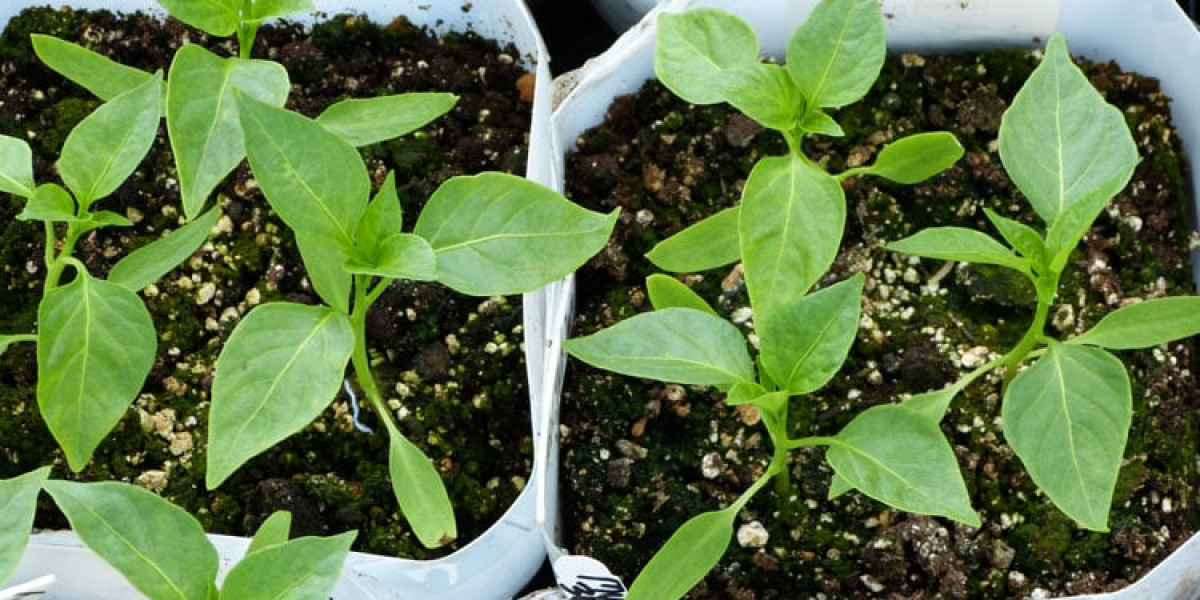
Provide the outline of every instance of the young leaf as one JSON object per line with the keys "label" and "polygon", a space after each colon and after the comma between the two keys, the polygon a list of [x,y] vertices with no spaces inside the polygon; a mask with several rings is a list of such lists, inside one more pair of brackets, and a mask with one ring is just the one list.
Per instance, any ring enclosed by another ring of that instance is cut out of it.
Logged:
{"label": "young leaf", "polygon": [[714,85],[727,102],[761,125],[775,130],[790,131],[795,127],[804,109],[804,99],[786,71],[780,65],[757,63],[743,67],[726,70]]}
{"label": "young leaf", "polygon": [[366,209],[358,225],[355,235],[357,250],[370,256],[376,253],[378,243],[390,236],[402,232],[403,222],[403,212],[396,189],[394,172],[389,172],[379,190]]}
{"label": "young leaf", "polygon": [[239,12],[240,0],[155,0],[160,4],[175,18],[185,23],[216,37],[228,37],[236,31],[241,20]]}
{"label": "young leaf", "polygon": [[55,183],[49,183],[38,186],[21,213],[17,215],[17,220],[30,221],[61,222],[68,222],[77,219],[75,201],[65,189]]}
{"label": "young leaf", "polygon": [[883,18],[876,0],[822,0],[812,11],[807,20],[795,33],[789,43],[786,53],[786,67],[796,84],[808,100],[810,107],[840,107],[861,99],[877,78],[882,67],[886,52],[886,39]]}
{"label": "young leaf", "polygon": [[687,273],[708,270],[737,262],[740,258],[738,243],[738,220],[740,212],[738,205],[722,210],[657,243],[645,257],[662,270],[679,273]]}
{"label": "young leaf", "polygon": [[136,294],[118,285],[94,278],[81,270],[71,282],[47,292],[38,309],[39,330],[37,349],[38,376],[37,393],[39,407],[48,427],[65,452],[71,469],[77,471],[85,467],[93,451],[120,419],[141,390],[142,384],[152,367],[157,347],[157,336],[148,311]]}
{"label": "young leaf", "polygon": [[938,390],[914,395],[903,401],[901,405],[929,419],[934,423],[938,423],[942,420],[952,401],[959,391],[954,385]]}
{"label": "young leaf", "polygon": [[925,416],[899,405],[880,405],[868,409],[855,417],[836,437],[837,442],[829,447],[826,457],[837,473],[846,483],[870,497],[899,509],[920,514],[945,516],[974,527],[980,527],[981,521],[973,509],[953,451],[936,423]]}
{"label": "young leaf", "polygon": [[246,20],[251,21],[261,21],[272,18],[282,17],[315,10],[312,0],[256,0],[251,6],[250,14]]}
{"label": "young leaf", "polygon": [[838,123],[830,116],[820,109],[810,109],[802,118],[800,122],[801,129],[806,132],[836,137],[840,137],[844,136],[844,131]]}
{"label": "young leaf", "polygon": [[881,150],[874,163],[865,169],[865,173],[875,175],[903,184],[913,184],[918,183],[940,173],[952,165],[963,156],[964,150],[954,135],[949,132],[928,132],[908,136],[895,141]]}
{"label": "young leaf", "polygon": [[43,467],[10,479],[0,480],[0,582],[5,582],[20,564],[29,540],[37,507],[37,497],[44,483],[49,479],[50,467]]}
{"label": "young leaf", "polygon": [[231,569],[225,580],[220,593],[221,600],[324,600],[330,597],[337,584],[356,532],[348,532],[332,537],[304,537],[250,553]]}
{"label": "young leaf", "polygon": [[682,308],[689,308],[706,312],[715,316],[717,314],[708,303],[685,284],[674,277],[662,274],[651,274],[646,281],[646,288],[653,307],[658,310],[675,307]]}
{"label": "young leaf", "polygon": [[103,101],[108,101],[123,93],[138,87],[156,76],[150,73],[124,65],[79,45],[46,35],[32,33],[31,38],[34,51],[44,64],[64,77],[87,90]]}
{"label": "young leaf", "polygon": [[781,306],[764,321],[759,321],[757,328],[761,341],[761,355],[763,364],[774,381],[793,395],[807,394],[821,387],[833,377],[843,364],[858,331],[862,290],[865,279],[861,273],[829,287],[801,297]]}
{"label": "young leaf", "polygon": [[316,118],[317,122],[353,145],[359,147],[399,137],[420,128],[449,111],[458,100],[453,93],[410,93],[361,99],[347,99],[331,105]]}
{"label": "young leaf", "polygon": [[1105,316],[1091,329],[1067,342],[1071,344],[1085,344],[1120,350],[1146,348],[1167,342],[1200,334],[1200,296],[1185,296],[1150,299],[1123,307]]}
{"label": "young leaf", "polygon": [[652,558],[630,587],[626,600],[661,600],[681,598],[705,576],[718,562],[724,554],[732,538],[734,522],[741,506],[736,504],[722,510],[703,513],[692,518],[677,530]]}
{"label": "young leaf", "polygon": [[730,71],[759,64],[759,48],[757,36],[750,26],[732,14],[718,9],[695,9],[682,13],[662,13],[658,16],[654,58],[655,72],[662,84],[679,97],[694,104],[712,104],[725,101],[723,86],[716,85]]}
{"label": "young leaf", "polygon": [[0,193],[9,193],[28,198],[34,196],[36,185],[34,178],[32,160],[32,152],[28,144],[24,140],[8,136],[0,135]]}
{"label": "young leaf", "polygon": [[1009,109],[1004,113],[999,134],[999,152],[1006,171],[1042,218],[1052,226],[1069,206],[1082,203],[1089,206],[1087,225],[1111,198],[1126,185],[1138,160],[1136,147],[1120,110],[1106,103],[1071,59],[1062,34],[1055,34],[1048,43],[1044,58],[1015,96]]}
{"label": "young leaf", "polygon": [[152,492],[127,483],[107,482],[85,484],[67,481],[52,480],[45,483],[45,489],[67,517],[73,530],[87,546],[128,579],[131,584],[152,600],[206,600],[218,569],[218,554],[207,539],[199,522],[187,512]]}
{"label": "young leaf", "polygon": [[432,195],[416,222],[413,233],[426,239],[437,254],[438,281],[461,293],[479,296],[522,293],[534,290],[569,274],[604,247],[620,210],[607,215],[586,210],[572,203],[555,191],[521,177],[500,173],[483,173],[478,175],[454,177],[442,184]]}
{"label": "young leaf", "polygon": [[929,258],[967,262],[981,264],[994,264],[1010,268],[1024,273],[1029,271],[1030,265],[1029,260],[1018,256],[1009,249],[986,234],[975,230],[958,227],[933,227],[922,230],[913,235],[886,245],[889,250]]}
{"label": "young leaf", "polygon": [[401,434],[393,430],[389,432],[390,443],[389,460],[389,473],[394,493],[405,517],[420,542],[428,548],[437,548],[450,543],[456,539],[457,533],[453,509],[440,475],[428,456]]}
{"label": "young leaf", "polygon": [[799,156],[764,157],[754,167],[745,185],[739,219],[740,252],[743,260],[746,283],[757,318],[761,322],[769,318],[771,313],[786,301],[805,293],[829,268],[839,248],[846,215],[845,199],[841,186],[833,177]]}
{"label": "young leaf", "polygon": [[683,384],[706,385],[731,385],[743,381],[754,381],[754,368],[742,333],[729,322],[705,312],[686,308],[669,308],[634,316],[589,336],[565,341],[565,348],[569,354],[596,367],[627,375]]}
{"label": "young leaf", "polygon": [[353,349],[354,333],[348,317],[334,309],[280,302],[261,305],[249,313],[234,330],[218,358],[213,382],[206,480],[209,489],[214,489],[246,461],[309,424],[331,402],[340,386]]}
{"label": "young leaf", "polygon": [[132,252],[121,259],[111,270],[108,277],[109,281],[136,292],[155,282],[194,253],[204,242],[217,221],[220,211],[214,207],[196,219],[163,237]]}
{"label": "young leaf", "polygon": [[247,556],[257,551],[280,545],[288,541],[292,522],[292,515],[289,511],[277,510],[268,517],[258,528],[246,552]]}
{"label": "young leaf", "polygon": [[58,166],[63,181],[72,192],[78,203],[85,208],[95,201],[109,195],[123,183],[143,159],[156,138],[162,105],[161,79],[156,76],[135,88],[119,95],[102,105],[78,124],[69,134],[64,144]]}
{"label": "young leaf", "polygon": [[1030,227],[1017,221],[1004,217],[985,206],[984,211],[986,216],[1010,245],[1024,256],[1029,259],[1036,265],[1044,265],[1047,259],[1045,241],[1037,231]]}
{"label": "young leaf", "polygon": [[166,106],[167,127],[179,174],[179,181],[185,215],[193,219],[203,208],[209,195],[218,183],[239,164],[246,154],[242,128],[233,94],[235,89],[272,106],[283,107],[290,87],[287,73],[281,65],[270,61],[222,58],[195,44],[188,44],[178,49],[172,62],[167,83]]}
{"label": "young leaf", "polygon": [[1014,378],[1006,391],[1002,407],[1004,434],[1015,453],[1020,457],[1033,480],[1064,513],[1092,530],[1106,531],[1108,515],[1131,421],[1132,407],[1130,381],[1120,360],[1099,348],[1051,343],[1044,355]]}
{"label": "young leaf", "polygon": [[432,248],[423,238],[412,234],[396,233],[384,239],[378,244],[374,255],[368,256],[357,254],[345,263],[344,268],[349,273],[370,275],[392,279],[406,279],[416,281],[434,281],[437,277],[437,258]]}

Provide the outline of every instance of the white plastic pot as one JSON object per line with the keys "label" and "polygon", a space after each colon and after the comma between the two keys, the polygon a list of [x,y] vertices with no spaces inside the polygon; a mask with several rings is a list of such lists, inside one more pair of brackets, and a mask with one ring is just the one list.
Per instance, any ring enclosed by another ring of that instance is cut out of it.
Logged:
{"label": "white plastic pot", "polygon": [[[989,0],[970,2],[947,2],[943,0],[882,0],[890,50],[927,52],[974,50],[1001,47],[1038,47],[1056,31],[1064,33],[1073,52],[1093,60],[1116,60],[1123,68],[1159,78],[1165,94],[1172,98],[1172,115],[1190,164],[1193,190],[1200,190],[1200,81],[1196,65],[1200,63],[1200,32],[1173,0]],[[601,123],[614,96],[635,93],[645,81],[654,78],[653,57],[656,18],[660,12],[682,12],[691,8],[712,7],[730,11],[750,23],[759,36],[762,52],[782,61],[791,32],[805,19],[817,0],[644,0],[593,0],[604,15],[641,9],[650,11],[622,35],[609,50],[556,80],[557,103],[553,116],[554,170],[561,180],[566,154],[584,131]],[[1200,600],[1200,534],[1196,535],[1153,572],[1126,590],[1115,594],[1075,597],[1120,600]],[[1200,253],[1193,253],[1193,263],[1200,288]]]}
{"label": "white plastic pot", "polygon": [[[333,596],[336,600],[442,600],[459,598],[475,600],[508,600],[521,591],[545,561],[547,540],[551,539],[557,516],[557,400],[561,377],[561,343],[568,319],[560,304],[550,301],[562,296],[561,283],[524,296],[524,331],[535,451],[534,466],[524,490],[496,524],[457,552],[438,560],[418,561],[352,552]],[[352,12],[386,24],[399,14],[439,32],[471,30],[488,38],[513,43],[522,55],[518,58],[537,73],[526,177],[554,188],[560,185],[553,177],[550,137],[551,78],[546,51],[533,18],[522,0],[453,1],[407,0],[313,0],[319,12],[306,18]],[[123,600],[142,596],[70,532],[35,534],[16,573],[3,585],[13,586],[53,573],[57,579],[43,598],[79,600]],[[70,0],[71,7],[126,12],[143,11],[164,14],[153,0]],[[249,539],[214,535],[209,537],[219,550],[223,574],[244,555]],[[46,0],[5,0],[0,3],[0,27],[25,7],[46,4]]]}

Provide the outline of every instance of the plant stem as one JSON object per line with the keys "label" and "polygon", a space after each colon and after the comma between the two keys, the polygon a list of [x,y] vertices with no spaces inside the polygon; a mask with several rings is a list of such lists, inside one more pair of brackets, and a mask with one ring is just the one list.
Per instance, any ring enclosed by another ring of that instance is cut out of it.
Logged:
{"label": "plant stem", "polygon": [[350,318],[355,337],[355,343],[351,361],[355,374],[361,388],[390,435],[398,434],[398,428],[380,393],[372,374],[366,343],[366,319],[369,308],[390,285],[391,280],[381,279],[372,288],[370,276],[355,276],[354,301]]}
{"label": "plant stem", "polygon": [[1044,331],[1050,308],[1056,296],[1058,283],[1058,272],[1038,277],[1035,284],[1037,295],[1037,305],[1034,320],[1019,343],[1008,353],[1004,356],[1003,363],[1006,368],[1002,389],[1007,389],[1008,385],[1016,374],[1017,368],[1037,346],[1043,337]]}

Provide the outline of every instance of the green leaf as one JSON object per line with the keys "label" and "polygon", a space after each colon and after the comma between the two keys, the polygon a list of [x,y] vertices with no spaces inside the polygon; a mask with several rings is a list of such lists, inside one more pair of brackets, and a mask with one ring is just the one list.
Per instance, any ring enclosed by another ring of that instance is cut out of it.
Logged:
{"label": "green leaf", "polygon": [[355,235],[357,253],[363,256],[372,256],[378,253],[380,245],[384,239],[402,232],[403,222],[403,212],[395,187],[394,172],[389,172],[381,187],[367,207],[359,222]]}
{"label": "green leaf", "polygon": [[185,215],[192,219],[200,213],[214,187],[239,164],[246,155],[242,125],[234,95],[234,89],[277,108],[283,106],[290,88],[287,72],[281,65],[270,61],[222,58],[195,44],[188,44],[177,50],[171,66],[167,84],[166,105],[167,127],[179,174],[179,181]]}
{"label": "green leaf", "polygon": [[794,33],[786,52],[786,68],[812,107],[840,107],[859,100],[867,93],[879,74],[886,54],[886,39],[883,18],[876,0],[824,0],[815,7],[805,23]]}
{"label": "green leaf", "polygon": [[213,384],[206,480],[209,489],[214,489],[246,461],[306,426],[323,411],[337,394],[354,345],[353,329],[346,315],[328,307],[281,303],[264,304],[251,311],[235,328],[217,360]]}
{"label": "green leaf", "polygon": [[199,522],[187,512],[155,494],[131,484],[114,482],[86,483],[52,480],[45,483],[45,489],[67,517],[73,530],[87,546],[128,579],[131,584],[148,597],[157,600],[206,600],[218,570],[218,553],[208,541]]}
{"label": "green leaf", "polygon": [[687,273],[707,270],[727,265],[736,262],[741,258],[738,243],[738,222],[740,210],[737,205],[720,211],[657,243],[645,257],[664,270],[678,273],[683,272]]}
{"label": "green leaf", "polygon": [[234,33],[241,21],[239,10],[240,0],[155,0],[161,5],[175,18],[185,23],[216,37],[228,37]]}
{"label": "green leaf", "polygon": [[104,101],[110,100],[121,94],[145,84],[148,80],[156,78],[153,74],[116,62],[103,55],[73,43],[51,36],[39,34],[31,34],[33,50],[44,64],[64,77],[79,85]]}
{"label": "green leaf", "polygon": [[256,0],[251,6],[250,14],[247,20],[254,21],[261,21],[272,18],[281,17],[302,13],[310,12],[315,10],[312,0]]}
{"label": "green leaf", "polygon": [[63,147],[58,167],[62,179],[81,206],[85,208],[115,191],[136,168],[145,156],[156,138],[162,103],[161,80],[153,76],[143,84],[108,101],[82,120],[68,135]]}
{"label": "green leaf", "polygon": [[762,323],[779,307],[804,293],[827,271],[838,251],[846,216],[846,205],[841,185],[832,177],[800,156],[764,157],[754,167],[745,185],[739,219],[740,248],[746,281],[757,320]]}
{"label": "green leaf", "polygon": [[1034,264],[1041,265],[1045,264],[1047,256],[1045,241],[1037,231],[1022,223],[1002,216],[985,206],[984,211],[986,216],[1010,245],[1025,257],[1031,260]]}
{"label": "green leaf", "polygon": [[763,364],[774,381],[793,395],[807,394],[821,387],[831,379],[844,363],[859,327],[861,297],[865,278],[861,273],[814,293],[797,298],[781,306],[766,319],[757,321],[757,329],[761,342],[761,355]]}
{"label": "green leaf", "polygon": [[661,13],[657,18],[657,25],[654,62],[656,75],[665,87],[681,98],[694,104],[712,104],[725,101],[724,86],[718,85],[730,71],[759,64],[759,48],[757,36],[752,28],[736,16],[718,9],[696,9],[681,13]]}
{"label": "green leaf", "polygon": [[659,310],[672,307],[689,308],[702,311],[716,316],[717,314],[709,304],[688,286],[674,277],[662,274],[653,274],[646,278],[646,288],[653,307]]}
{"label": "green leaf", "polygon": [[1011,250],[988,235],[976,230],[958,227],[935,227],[925,229],[909,237],[887,244],[886,248],[893,251],[929,258],[1004,266],[1024,273],[1029,272],[1030,266],[1029,260],[1016,255]]}
{"label": "green leaf", "polygon": [[725,404],[729,406],[734,406],[752,403],[760,397],[769,393],[764,386],[752,381],[740,381],[731,386],[726,394]]}
{"label": "green leaf", "polygon": [[914,395],[903,401],[900,405],[912,410],[936,423],[941,421],[954,398],[960,390],[957,386],[953,385],[939,390]]}
{"label": "green leaf", "polygon": [[316,121],[326,128],[354,145],[359,147],[396,138],[416,130],[448,112],[457,103],[457,97],[453,93],[410,93],[361,99],[347,99],[331,105],[317,117]]}
{"label": "green leaf", "polygon": [[681,598],[705,576],[719,561],[729,546],[732,536],[734,522],[741,506],[736,504],[722,510],[706,512],[690,519],[673,534],[664,545],[652,558],[630,587],[626,600],[661,600]]}
{"label": "green leaf", "polygon": [[108,280],[136,292],[155,282],[194,253],[204,242],[217,221],[220,211],[214,207],[196,219],[161,238],[136,250],[122,258],[110,271]]}
{"label": "green leaf", "polygon": [[1146,348],[1200,334],[1200,296],[1181,296],[1151,299],[1125,306],[1105,316],[1092,329],[1066,342],[1072,344],[1086,344],[1120,350]]}
{"label": "green leaf", "polygon": [[717,88],[726,101],[755,121],[766,127],[781,131],[792,131],[804,110],[804,99],[784,68],[774,64],[755,63],[744,67],[726,70],[718,80],[711,85]]}
{"label": "green leaf", "polygon": [[800,127],[806,132],[827,135],[833,137],[840,137],[844,136],[844,131],[838,123],[831,117],[820,109],[811,109],[801,118]]}
{"label": "green leaf", "polygon": [[258,528],[245,555],[249,555],[264,549],[280,545],[288,541],[292,523],[292,515],[289,511],[277,510],[270,515]]}
{"label": "green leaf", "polygon": [[835,473],[832,478],[830,486],[826,497],[831,500],[840,496],[854,489],[852,485],[839,475]]}
{"label": "green leaf", "polygon": [[1048,43],[1044,58],[1017,94],[1003,116],[999,134],[999,152],[1007,173],[1042,218],[1052,226],[1071,205],[1088,205],[1086,223],[1090,223],[1108,201],[1124,187],[1138,161],[1137,150],[1121,111],[1106,103],[1071,59],[1064,38],[1056,33]]}
{"label": "green leaf", "polygon": [[398,233],[385,238],[378,246],[375,254],[371,256],[356,256],[347,261],[343,268],[349,273],[370,275],[394,279],[406,279],[416,281],[433,281],[437,279],[437,258],[431,246],[421,237],[411,234]]}
{"label": "green leaf", "polygon": [[28,144],[24,140],[0,134],[0,193],[9,193],[28,198],[34,196],[36,185],[34,178],[32,160],[32,152]]}
{"label": "green leaf", "polygon": [[687,308],[668,308],[636,315],[592,335],[565,341],[565,349],[573,356],[596,367],[623,374],[675,383],[701,385],[731,385],[743,381],[754,381],[755,371],[742,334],[734,325],[709,313]]}
{"label": "green leaf", "polygon": [[524,293],[541,287],[571,273],[604,247],[618,216],[619,209],[607,215],[590,211],[572,203],[554,190],[520,177],[501,173],[483,173],[478,175],[454,177],[442,184],[430,198],[415,224],[414,233],[426,239],[437,254],[438,280],[461,293],[479,296]]}
{"label": "green leaf", "polygon": [[402,511],[420,542],[428,548],[441,547],[455,540],[457,533],[453,509],[441,477],[428,456],[397,431],[390,431],[389,472],[393,490]]}
{"label": "green leaf", "polygon": [[954,135],[949,132],[928,132],[908,136],[895,141],[887,146],[880,152],[875,161],[865,172],[903,184],[913,184],[918,183],[940,173],[952,165],[963,156],[964,150]]}
{"label": "green leaf", "polygon": [[1114,356],[1098,348],[1067,345],[1051,341],[1044,355],[1015,377],[1005,393],[1002,410],[1005,437],[1014,451],[1021,459],[1033,480],[1064,513],[1092,530],[1106,531],[1109,511],[1131,422],[1132,406],[1130,382],[1122,363]]}
{"label": "green leaf", "polygon": [[47,292],[38,309],[39,334],[37,347],[38,375],[37,394],[40,410],[48,427],[66,454],[71,470],[81,471],[89,461],[93,451],[120,419],[137,396],[153,364],[157,348],[157,339],[153,323],[147,310],[136,294],[118,285],[94,278],[81,270],[71,282]]}
{"label": "green leaf", "polygon": [[44,483],[49,479],[50,467],[43,467],[10,479],[0,480],[0,582],[6,581],[19,565],[29,541],[37,506],[37,497]]}
{"label": "green leaf", "polygon": [[221,600],[324,600],[330,597],[337,584],[356,532],[348,532],[332,537],[308,537],[296,539],[249,554],[231,569],[224,582],[220,595]]}
{"label": "green leaf", "polygon": [[981,522],[971,505],[954,453],[935,421],[900,405],[879,405],[868,409],[858,415],[838,433],[826,456],[838,475],[854,488],[879,501],[899,509],[920,514],[945,516],[974,527],[979,527]]}
{"label": "green leaf", "polygon": [[56,184],[50,183],[38,186],[22,211],[16,218],[23,221],[68,222],[76,219],[76,203],[68,191]]}

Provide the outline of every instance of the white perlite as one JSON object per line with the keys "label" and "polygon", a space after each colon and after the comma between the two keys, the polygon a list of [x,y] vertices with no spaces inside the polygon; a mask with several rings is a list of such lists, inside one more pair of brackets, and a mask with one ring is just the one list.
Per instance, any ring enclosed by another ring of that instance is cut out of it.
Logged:
{"label": "white perlite", "polygon": [[737,539],[740,546],[745,547],[761,548],[765,546],[769,538],[769,533],[759,521],[755,520],[740,526],[737,532]]}

